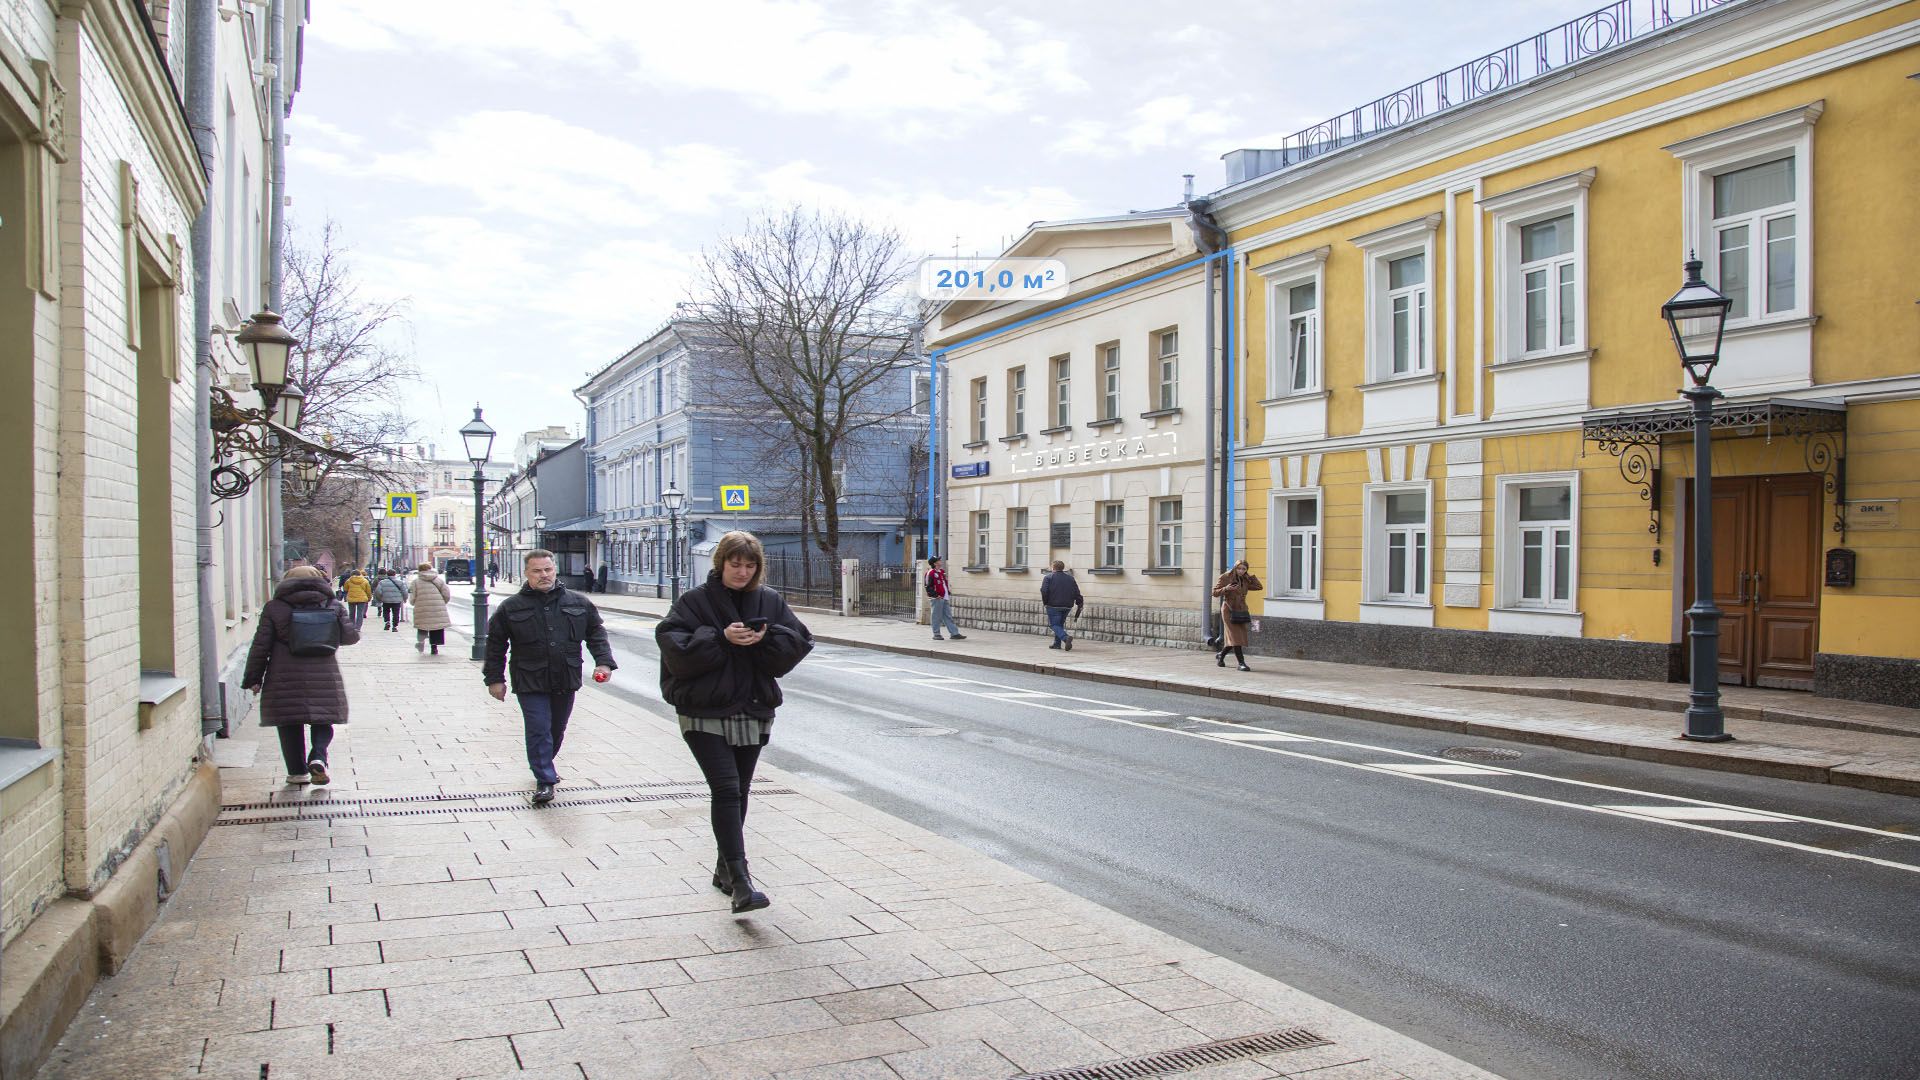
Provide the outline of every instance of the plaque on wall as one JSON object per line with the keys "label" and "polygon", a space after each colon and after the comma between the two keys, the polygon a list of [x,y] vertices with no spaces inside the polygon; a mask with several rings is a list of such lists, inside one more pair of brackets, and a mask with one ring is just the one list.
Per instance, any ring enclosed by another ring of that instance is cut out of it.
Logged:
{"label": "plaque on wall", "polygon": [[1848,529],[1893,529],[1898,527],[1899,499],[1883,499],[1879,500],[1867,500],[1849,503],[1846,512],[1846,525]]}
{"label": "plaque on wall", "polygon": [[1829,587],[1853,587],[1856,583],[1857,556],[1853,550],[1842,548],[1833,548],[1825,552],[1825,584]]}
{"label": "plaque on wall", "polygon": [[1050,547],[1056,549],[1066,549],[1071,547],[1071,523],[1051,523]]}

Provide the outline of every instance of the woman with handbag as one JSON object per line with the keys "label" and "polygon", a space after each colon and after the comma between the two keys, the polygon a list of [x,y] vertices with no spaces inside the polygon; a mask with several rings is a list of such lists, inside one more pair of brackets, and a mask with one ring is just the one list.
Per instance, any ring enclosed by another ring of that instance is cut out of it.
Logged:
{"label": "woman with handbag", "polygon": [[262,695],[260,724],[277,729],[289,784],[328,784],[327,753],[335,725],[347,722],[348,702],[336,655],[337,647],[357,643],[361,633],[342,603],[336,600],[326,575],[314,566],[290,568],[264,608],[247,658],[242,688]]}
{"label": "woman with handbag", "polygon": [[1238,662],[1239,671],[1251,671],[1250,667],[1246,664],[1243,651],[1249,640],[1252,617],[1246,599],[1248,593],[1262,588],[1261,581],[1250,572],[1250,565],[1242,559],[1218,578],[1212,589],[1212,596],[1220,598],[1223,635],[1221,647],[1216,653],[1217,666],[1225,667],[1225,655],[1231,650]]}

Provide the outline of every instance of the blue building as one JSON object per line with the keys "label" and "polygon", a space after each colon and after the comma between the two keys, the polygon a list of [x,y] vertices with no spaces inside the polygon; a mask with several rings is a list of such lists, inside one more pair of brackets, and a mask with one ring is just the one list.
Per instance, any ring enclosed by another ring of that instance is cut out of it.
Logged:
{"label": "blue building", "polygon": [[[588,518],[598,520],[591,552],[595,566],[607,566],[607,591],[659,595],[667,590],[676,570],[683,586],[703,581],[714,544],[729,529],[753,531],[775,560],[819,552],[808,536],[820,530],[821,508],[806,506],[805,492],[816,491],[790,425],[783,424],[732,359],[733,353],[697,320],[674,319],[613,361],[574,391],[587,411]],[[899,566],[906,558],[904,542],[925,520],[925,374],[919,367],[905,366],[865,391],[858,411],[876,421],[849,438],[836,469],[841,482],[839,555],[873,565]],[[721,487],[747,486],[747,509],[723,507]],[[686,495],[676,523],[661,495],[671,488]],[[670,529],[678,524],[680,544],[674,545]]]}

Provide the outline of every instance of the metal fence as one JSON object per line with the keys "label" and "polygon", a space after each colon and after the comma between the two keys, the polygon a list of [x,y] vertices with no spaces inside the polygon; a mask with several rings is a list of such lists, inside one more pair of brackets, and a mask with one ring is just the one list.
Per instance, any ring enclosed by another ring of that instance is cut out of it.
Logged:
{"label": "metal fence", "polygon": [[915,592],[919,584],[912,566],[870,565],[864,562],[860,565],[860,614],[875,616],[911,616],[915,609]]}
{"label": "metal fence", "polygon": [[[839,609],[843,600],[838,561],[823,554],[780,553],[767,555],[765,585],[778,590],[790,605]],[[878,565],[862,560],[859,570],[861,614],[880,616],[911,616],[915,609],[915,591],[919,584],[912,566]]]}

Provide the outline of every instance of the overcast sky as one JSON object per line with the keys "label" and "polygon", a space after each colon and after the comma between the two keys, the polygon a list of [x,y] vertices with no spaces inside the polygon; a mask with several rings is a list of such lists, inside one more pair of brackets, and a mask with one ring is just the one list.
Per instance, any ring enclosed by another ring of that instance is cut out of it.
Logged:
{"label": "overcast sky", "polygon": [[527,428],[583,422],[572,388],[656,328],[688,293],[694,255],[759,209],[796,202],[850,210],[897,227],[925,254],[993,252],[1035,220],[1125,212],[1177,203],[1188,171],[1202,194],[1223,184],[1222,153],[1261,145],[1600,6],[1599,0],[1345,0],[1244,0],[1185,6],[1108,0],[1011,6],[853,0],[698,0],[325,0],[308,28],[301,88],[290,123],[289,178],[297,243],[336,220],[367,294],[409,299],[407,345],[424,377],[410,397],[419,437],[457,454],[455,431],[480,400],[505,449]]}

